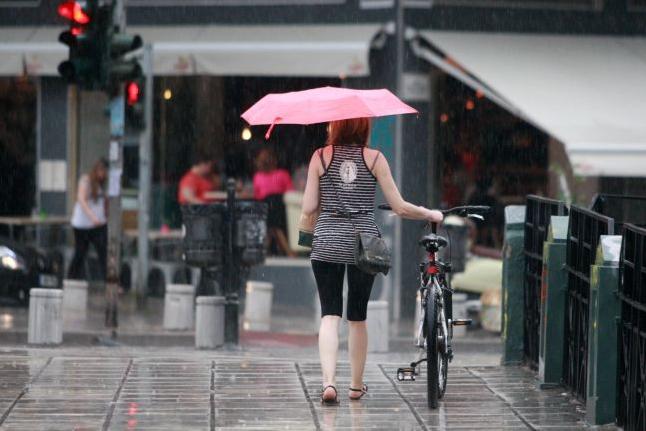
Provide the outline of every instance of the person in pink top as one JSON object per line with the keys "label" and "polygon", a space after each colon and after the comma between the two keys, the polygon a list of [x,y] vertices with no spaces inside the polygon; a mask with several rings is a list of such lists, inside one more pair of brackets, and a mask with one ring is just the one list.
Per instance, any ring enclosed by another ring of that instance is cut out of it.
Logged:
{"label": "person in pink top", "polygon": [[253,177],[254,199],[264,201],[268,204],[268,217],[267,221],[269,241],[274,243],[278,251],[291,257],[295,256],[289,245],[286,234],[286,211],[283,199],[284,192],[293,190],[293,186],[290,174],[287,170],[278,168],[277,163],[276,156],[270,148],[263,148],[257,155],[255,160],[256,172]]}

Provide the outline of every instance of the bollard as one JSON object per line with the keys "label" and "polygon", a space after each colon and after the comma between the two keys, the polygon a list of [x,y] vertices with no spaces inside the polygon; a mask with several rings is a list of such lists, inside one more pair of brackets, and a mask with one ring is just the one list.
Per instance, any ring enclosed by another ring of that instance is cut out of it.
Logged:
{"label": "bollard", "polygon": [[273,284],[268,282],[256,281],[248,281],[246,285],[246,293],[243,328],[246,330],[259,331],[269,331],[271,322],[271,310],[273,294]]}
{"label": "bollard", "polygon": [[[452,299],[452,315],[453,319],[468,319],[466,306],[467,300],[467,294],[463,293],[454,293],[451,295]],[[452,333],[453,337],[465,337],[467,330],[467,326],[463,325],[459,326],[452,326]]]}
{"label": "bollard", "polygon": [[543,247],[543,261],[541,293],[540,297],[541,301],[538,377],[539,388],[546,388],[561,385],[563,376],[563,355],[565,326],[565,309],[567,290],[567,274],[565,269],[568,223],[570,218],[566,216],[551,216],[548,232]]}
{"label": "bollard", "polygon": [[193,328],[194,312],[194,308],[195,286],[188,284],[167,284],[165,292],[163,328],[169,330],[187,330]]}
{"label": "bollard", "polygon": [[618,235],[601,235],[595,261],[591,268],[590,283],[588,341],[587,375],[586,420],[590,425],[601,425],[615,422],[617,394],[618,347],[617,323],[620,317],[621,311],[620,303],[617,295],[619,287],[619,265],[622,237]]}
{"label": "bollard", "polygon": [[523,362],[523,342],[524,300],[524,230],[525,206],[514,205],[505,207],[505,226],[503,251],[502,310],[502,329],[503,351],[502,364],[517,364]]}
{"label": "bollard", "polygon": [[28,326],[28,344],[58,344],[62,343],[62,311],[63,291],[59,289],[32,288],[30,291],[30,296]]}
{"label": "bollard", "polygon": [[196,316],[195,347],[198,349],[212,349],[224,345],[224,312],[225,298],[220,296],[198,296],[196,300]]}
{"label": "bollard", "polygon": [[367,316],[368,348],[368,352],[389,352],[389,309],[387,301],[368,301]]}
{"label": "bollard", "polygon": [[65,315],[72,314],[85,319],[87,312],[88,282],[84,280],[77,280],[65,279],[63,282],[63,311]]}

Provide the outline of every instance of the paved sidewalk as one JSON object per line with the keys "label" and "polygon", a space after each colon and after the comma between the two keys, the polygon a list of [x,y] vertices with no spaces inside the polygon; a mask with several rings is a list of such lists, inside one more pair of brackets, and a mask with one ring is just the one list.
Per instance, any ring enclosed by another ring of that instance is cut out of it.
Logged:
{"label": "paved sidewalk", "polygon": [[425,377],[413,382],[400,383],[393,379],[397,365],[389,362],[369,362],[364,376],[370,393],[359,402],[348,401],[346,389],[349,384],[349,365],[342,361],[339,366],[340,406],[321,406],[318,398],[320,371],[316,358],[290,359],[259,354],[263,351],[216,352],[134,349],[48,349],[0,350],[0,430],[265,430],[359,430],[368,429],[391,430],[472,430],[585,429],[582,406],[561,389],[536,390],[534,373],[522,368],[491,366],[454,366],[450,368],[447,393],[438,410],[429,410],[426,406]]}

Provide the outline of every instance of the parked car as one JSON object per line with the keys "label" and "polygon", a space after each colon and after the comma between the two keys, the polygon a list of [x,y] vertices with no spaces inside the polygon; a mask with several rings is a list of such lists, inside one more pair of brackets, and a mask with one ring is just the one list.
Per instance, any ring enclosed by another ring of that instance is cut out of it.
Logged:
{"label": "parked car", "polygon": [[15,300],[22,304],[28,304],[29,291],[32,287],[61,288],[63,271],[63,259],[62,254],[55,252],[46,252],[31,246],[23,245],[4,237],[0,237],[0,297]]}

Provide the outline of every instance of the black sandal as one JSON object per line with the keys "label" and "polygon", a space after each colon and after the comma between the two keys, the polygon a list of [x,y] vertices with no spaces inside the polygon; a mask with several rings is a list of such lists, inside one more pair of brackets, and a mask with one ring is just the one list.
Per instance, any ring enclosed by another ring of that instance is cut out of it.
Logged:
{"label": "black sandal", "polygon": [[[338,393],[336,387],[332,385],[328,385],[328,386],[323,387],[320,394],[321,400],[321,404],[332,405],[336,405],[340,404],[340,402],[338,398]],[[324,398],[324,394],[326,390],[326,389],[331,388],[334,390],[335,394],[334,398],[331,399],[327,398],[329,399]]]}
{"label": "black sandal", "polygon": [[364,386],[360,389],[354,388],[349,388],[350,391],[359,392],[361,392],[361,395],[353,397],[351,396],[349,396],[350,400],[356,401],[361,399],[362,397],[368,393],[368,386],[365,384],[362,385]]}

